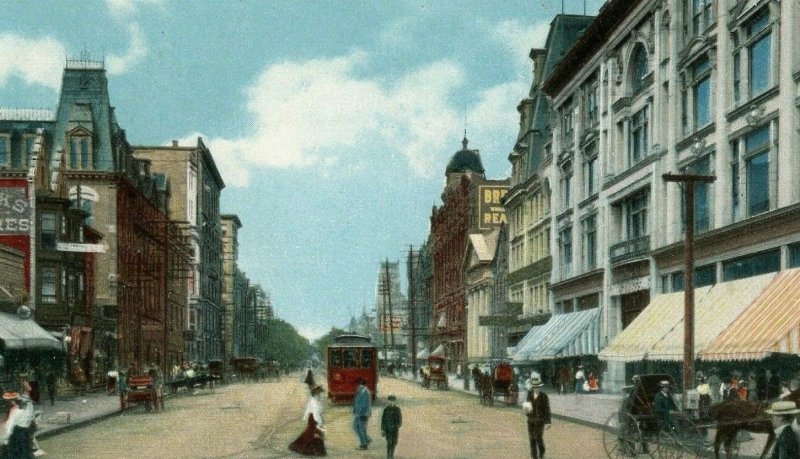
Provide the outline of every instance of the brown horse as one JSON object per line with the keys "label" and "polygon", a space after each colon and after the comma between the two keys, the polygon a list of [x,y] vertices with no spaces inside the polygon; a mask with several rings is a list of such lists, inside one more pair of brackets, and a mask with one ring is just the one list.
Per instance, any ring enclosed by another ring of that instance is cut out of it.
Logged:
{"label": "brown horse", "polygon": [[493,378],[489,375],[481,375],[479,378],[479,383],[478,390],[481,404],[493,405],[494,400],[493,387]]}
{"label": "brown horse", "polygon": [[[715,458],[720,459],[719,452],[720,444],[724,445],[726,458],[732,457],[734,441],[739,431],[743,430],[753,433],[768,433],[768,439],[760,457],[764,457],[775,438],[771,417],[763,411],[769,407],[769,402],[762,402],[733,399],[724,401],[711,407],[712,417],[716,420],[717,428],[714,443]],[[800,400],[800,389],[794,391],[783,400],[792,401],[797,405]]]}

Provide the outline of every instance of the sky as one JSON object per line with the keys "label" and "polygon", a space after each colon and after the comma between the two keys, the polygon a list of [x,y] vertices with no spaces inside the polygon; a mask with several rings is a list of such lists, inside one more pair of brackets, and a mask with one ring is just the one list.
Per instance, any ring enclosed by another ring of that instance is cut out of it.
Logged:
{"label": "sky", "polygon": [[[562,11],[562,0],[446,1],[283,1],[233,0],[223,1],[115,0],[74,2],[47,0],[0,0],[0,107],[56,108],[65,59],[86,53],[105,62],[111,102],[132,145],[195,144],[199,135],[209,147],[224,179],[221,213],[238,214],[243,224],[239,234],[239,267],[270,293],[276,316],[294,325],[304,336],[315,339],[334,327],[345,327],[351,316],[374,306],[379,262],[405,260],[410,245],[419,246],[428,235],[432,206],[441,204],[445,167],[466,132],[470,149],[479,149],[487,178],[506,178],[511,170],[507,158],[518,134],[519,116],[515,108],[531,87],[532,68],[528,54],[532,47],[543,47],[552,17]],[[583,0],[564,0],[565,13],[584,14]],[[594,15],[604,0],[586,0],[586,12]]]}

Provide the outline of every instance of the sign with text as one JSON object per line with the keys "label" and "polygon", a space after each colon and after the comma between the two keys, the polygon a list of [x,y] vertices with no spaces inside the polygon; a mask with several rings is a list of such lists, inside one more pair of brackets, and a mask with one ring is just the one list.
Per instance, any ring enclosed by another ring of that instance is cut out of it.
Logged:
{"label": "sign with text", "polygon": [[508,326],[512,324],[516,321],[516,316],[501,314],[496,315],[479,316],[479,326]]}
{"label": "sign with text", "polygon": [[30,229],[30,211],[28,198],[26,196],[26,189],[23,187],[0,187],[0,234],[4,235],[13,234],[27,234]]}
{"label": "sign with text", "polygon": [[97,253],[106,253],[106,246],[101,244],[75,243],[70,243],[58,242],[56,246],[57,251],[70,252],[81,252],[88,253],[86,252]]}
{"label": "sign with text", "polygon": [[[390,322],[390,316],[387,315],[383,317],[383,319],[379,329],[382,331],[399,333],[402,329],[403,321],[403,317],[396,315],[392,316]],[[391,328],[389,325],[391,322]]]}
{"label": "sign with text", "polygon": [[484,230],[499,226],[507,221],[505,211],[501,201],[508,191],[508,186],[492,185],[481,185],[478,190],[479,192],[478,215],[479,220],[478,224],[479,228]]}

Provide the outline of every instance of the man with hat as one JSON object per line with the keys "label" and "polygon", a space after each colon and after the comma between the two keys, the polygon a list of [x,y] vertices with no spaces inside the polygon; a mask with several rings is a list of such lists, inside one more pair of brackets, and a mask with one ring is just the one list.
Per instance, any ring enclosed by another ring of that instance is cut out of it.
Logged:
{"label": "man with hat", "polygon": [[366,379],[362,377],[357,379],[358,387],[354,396],[353,416],[353,426],[359,438],[359,449],[366,450],[371,440],[367,434],[367,425],[369,417],[371,414],[371,396],[366,386]]}
{"label": "man with hat", "polygon": [[800,446],[794,432],[790,426],[796,414],[800,413],[800,409],[797,409],[795,403],[790,401],[778,401],[771,404],[769,409],[765,410],[766,413],[772,415],[772,421],[775,437],[772,447],[772,453],[770,457],[773,459],[783,459],[796,458],[800,457]]}
{"label": "man with hat", "polygon": [[387,458],[393,458],[399,435],[399,430],[402,424],[402,416],[400,408],[396,405],[396,396],[390,394],[388,397],[389,404],[383,411],[381,421],[381,434],[386,438],[387,444]]}
{"label": "man with hat", "polygon": [[523,410],[527,417],[527,424],[532,458],[541,459],[544,457],[545,449],[543,438],[543,432],[545,427],[549,428],[551,421],[551,413],[548,396],[540,390],[544,385],[540,378],[534,376],[529,383],[530,389],[527,397],[527,401],[523,406]]}
{"label": "man with hat", "polygon": [[678,409],[677,405],[672,397],[670,390],[671,388],[671,383],[667,380],[659,381],[660,391],[655,395],[653,409],[654,412],[662,424],[673,430],[675,426],[671,415],[671,411],[677,411]]}

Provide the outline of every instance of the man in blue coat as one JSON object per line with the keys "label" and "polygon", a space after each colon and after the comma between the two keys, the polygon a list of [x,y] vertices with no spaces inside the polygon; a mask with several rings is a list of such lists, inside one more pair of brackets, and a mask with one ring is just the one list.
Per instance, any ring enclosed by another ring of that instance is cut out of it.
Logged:
{"label": "man in blue coat", "polygon": [[366,450],[371,440],[367,433],[367,425],[369,417],[371,414],[371,396],[366,386],[366,380],[362,377],[358,379],[358,387],[355,394],[353,412],[353,426],[359,438],[359,449]]}

